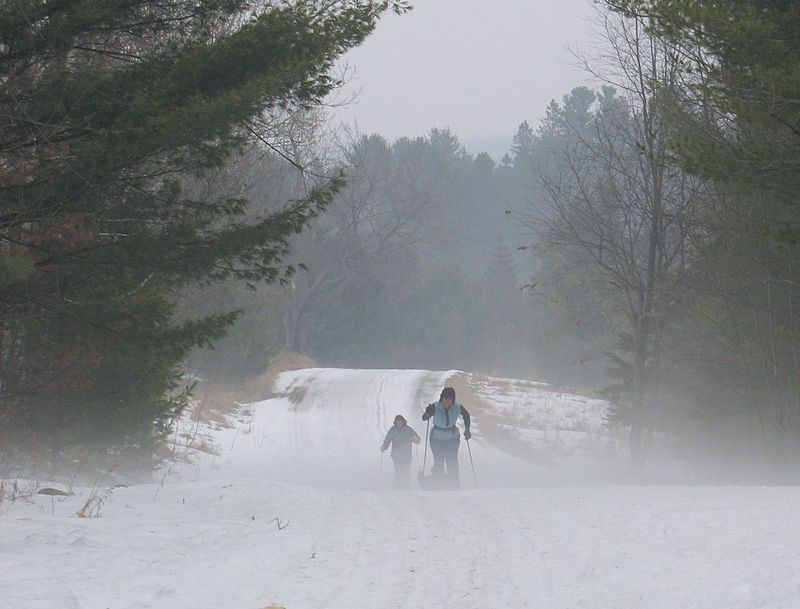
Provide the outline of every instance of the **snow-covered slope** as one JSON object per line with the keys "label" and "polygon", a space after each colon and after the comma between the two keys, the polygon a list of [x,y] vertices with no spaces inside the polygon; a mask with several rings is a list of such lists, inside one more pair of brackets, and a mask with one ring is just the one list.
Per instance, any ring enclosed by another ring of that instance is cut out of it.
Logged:
{"label": "snow-covered slope", "polygon": [[[275,604],[290,609],[483,609],[487,607],[554,609],[797,609],[800,605],[800,528],[796,526],[800,489],[606,486],[537,487],[538,482],[566,481],[575,466],[603,461],[616,440],[601,427],[603,403],[523,382],[471,377],[449,372],[315,369],[282,374],[275,387],[276,397],[242,408],[234,425],[202,428],[187,421],[186,432],[214,443],[218,454],[200,454],[192,466],[171,466],[154,483],[114,488],[101,479],[95,488],[75,488],[72,496],[53,498],[33,493],[42,484],[5,481],[0,507],[0,609],[261,609]],[[395,492],[387,490],[391,463],[385,461],[381,478],[378,445],[397,412],[416,422],[425,404],[436,397],[444,382],[453,383],[475,415],[475,435],[471,443],[480,489],[472,489],[466,450],[461,451],[464,491]],[[619,466],[612,454],[603,467]]]}
{"label": "snow-covered slope", "polygon": [[74,496],[57,503],[52,517],[49,497],[5,507],[0,523],[0,605],[5,609],[259,609],[274,604],[291,609],[483,609],[490,606],[505,609],[797,609],[800,596],[800,531],[796,525],[800,496],[797,489],[644,487],[564,488],[424,493],[324,491],[257,480],[214,481],[165,485],[154,499],[157,484],[117,489],[106,499],[101,519],[78,519],[74,515],[87,496]]}
{"label": "snow-covered slope", "polygon": [[[425,426],[420,417],[427,403],[436,400],[444,384],[456,385],[459,399],[473,416],[473,436],[470,447],[480,487],[536,486],[605,480],[624,461],[613,458],[620,442],[605,430],[606,402],[579,395],[557,392],[541,383],[476,376],[455,371],[310,369],[281,373],[273,389],[277,397],[242,408],[235,427],[215,430],[210,437],[217,454],[200,458],[195,478],[245,476],[299,483],[317,487],[357,489],[387,487],[390,479],[390,463],[381,471],[379,447],[396,414],[402,414],[422,436]],[[474,485],[467,447],[462,445],[462,477],[466,485]],[[415,453],[412,469],[419,471],[426,462],[424,446]]]}
{"label": "snow-covered slope", "polygon": [[379,447],[396,414],[402,414],[420,431],[419,421],[424,404],[437,392],[451,373],[410,370],[367,370],[308,369],[281,374],[273,389],[277,397],[243,407],[238,413],[234,427],[214,430],[211,438],[216,454],[197,456],[193,473],[197,479],[244,477],[277,480],[324,488],[354,489],[379,487],[380,454]]}

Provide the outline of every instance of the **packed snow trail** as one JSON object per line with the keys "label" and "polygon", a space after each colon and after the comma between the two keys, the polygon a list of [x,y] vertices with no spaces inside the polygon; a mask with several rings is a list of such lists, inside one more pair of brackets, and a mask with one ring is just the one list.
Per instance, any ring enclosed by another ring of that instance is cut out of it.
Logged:
{"label": "packed snow trail", "polygon": [[[323,488],[354,489],[383,489],[391,484],[392,463],[387,453],[381,470],[379,448],[396,415],[401,413],[424,440],[413,452],[412,471],[415,475],[427,461],[427,473],[432,463],[431,453],[425,458],[425,424],[421,419],[425,406],[436,399],[454,371],[310,369],[281,374],[274,389],[283,396],[250,405],[240,423],[234,428],[214,431],[218,455],[200,457],[194,470],[195,479],[242,477],[271,479]],[[470,446],[480,487],[512,487],[563,484],[571,481],[570,473],[514,457],[488,442],[481,432],[481,416],[463,396],[456,396],[472,414],[473,430]],[[462,487],[474,487],[468,448],[462,437],[460,457]],[[457,423],[463,433],[463,420]]]}
{"label": "packed snow trail", "polygon": [[[476,418],[472,446],[481,489],[472,489],[466,449],[461,447],[462,491],[383,491],[391,485],[391,460],[385,459],[383,480],[378,478],[379,445],[395,414],[403,414],[422,433],[417,421],[425,404],[436,397],[450,372],[315,369],[283,374],[274,388],[279,397],[249,406],[234,426],[211,431],[220,454],[201,458],[188,470],[175,466],[166,470],[158,483],[113,488],[102,479],[96,488],[76,488],[73,496],[53,499],[33,493],[38,485],[24,482],[15,501],[0,501],[0,609],[261,609],[272,604],[292,609],[483,609],[490,606],[508,609],[797,609],[800,605],[800,488],[634,487],[498,488],[540,483],[548,474],[541,466],[509,456],[482,436],[480,417]],[[75,517],[93,496],[96,519]]]}
{"label": "packed snow trail", "polygon": [[483,609],[488,606],[509,609],[797,609],[800,596],[800,529],[796,525],[800,494],[795,488],[613,487],[421,492],[326,491],[259,480],[214,481],[165,485],[153,499],[158,484],[115,489],[106,500],[101,519],[74,518],[86,495],[57,500],[53,517],[49,498],[37,496],[33,503],[15,502],[1,517],[0,582],[3,609],[260,609],[273,603],[290,609]]}

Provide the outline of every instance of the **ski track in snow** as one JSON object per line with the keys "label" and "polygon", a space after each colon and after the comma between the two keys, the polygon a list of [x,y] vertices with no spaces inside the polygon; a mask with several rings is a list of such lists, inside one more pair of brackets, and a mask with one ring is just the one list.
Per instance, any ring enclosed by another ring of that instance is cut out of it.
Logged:
{"label": "ski track in snow", "polygon": [[[255,404],[235,428],[213,431],[221,454],[203,457],[193,468],[176,468],[162,483],[99,490],[104,499],[100,518],[82,519],[75,516],[93,491],[78,487],[74,496],[54,499],[39,495],[0,504],[0,609],[260,609],[273,603],[291,609],[390,609],[429,607],[436,609],[532,608],[543,609],[800,609],[800,488],[639,486],[504,488],[504,474],[527,475],[529,481],[545,480],[542,469],[493,449],[481,439],[479,419],[471,443],[482,488],[424,493],[390,491],[392,460],[385,458],[379,479],[379,445],[395,414],[402,413],[422,436],[425,430],[418,420],[426,403],[434,399],[450,372],[314,370],[282,374],[275,391],[304,396],[295,404],[286,396]],[[466,447],[461,447],[462,485],[472,486]]]}

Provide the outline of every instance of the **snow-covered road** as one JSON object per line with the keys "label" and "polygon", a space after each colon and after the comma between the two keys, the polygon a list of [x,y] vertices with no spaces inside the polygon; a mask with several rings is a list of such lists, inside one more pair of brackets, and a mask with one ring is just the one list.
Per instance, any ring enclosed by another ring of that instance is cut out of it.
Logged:
{"label": "snow-covered road", "polygon": [[[281,374],[273,389],[281,396],[249,406],[236,428],[214,430],[213,437],[219,454],[198,458],[193,479],[244,477],[286,481],[315,487],[354,490],[388,488],[391,484],[391,461],[386,457],[381,471],[379,447],[396,414],[402,414],[420,435],[424,436],[425,424],[421,419],[425,406],[436,399],[445,383],[456,376],[456,371],[310,369]],[[565,484],[577,477],[575,471],[513,456],[504,444],[510,437],[488,437],[482,433],[485,414],[466,396],[458,396],[473,415],[473,435],[470,445],[480,488],[507,488]],[[474,487],[467,447],[463,441],[460,450],[463,487]],[[431,456],[425,457],[424,445],[414,452],[412,470],[416,472],[425,464],[430,471]],[[491,406],[499,412],[505,405],[499,401]],[[591,464],[585,461],[579,467],[588,468]]]}
{"label": "snow-covered road", "polygon": [[312,370],[283,375],[275,389],[284,396],[255,405],[235,428],[214,431],[221,455],[199,461],[192,469],[173,471],[159,483],[94,491],[103,500],[99,519],[75,517],[93,490],[79,487],[74,495],[53,501],[41,494],[2,503],[0,515],[0,609],[260,609],[273,604],[291,609],[502,608],[573,609],[798,609],[800,605],[800,488],[624,487],[501,488],[503,467],[530,467],[480,439],[480,419],[472,449],[485,487],[428,493],[387,491],[390,464],[384,463],[384,480],[378,480],[378,445],[396,412],[415,419],[426,402],[434,398],[448,374],[417,371],[344,371]]}

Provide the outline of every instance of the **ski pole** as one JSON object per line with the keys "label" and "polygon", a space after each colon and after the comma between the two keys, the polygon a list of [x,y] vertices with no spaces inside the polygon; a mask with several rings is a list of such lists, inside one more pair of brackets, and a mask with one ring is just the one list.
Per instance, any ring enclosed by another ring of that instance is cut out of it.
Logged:
{"label": "ski pole", "polygon": [[472,469],[474,483],[476,488],[478,487],[477,482],[473,460],[469,440],[466,440],[467,445],[469,454],[470,461]]}
{"label": "ski pole", "polygon": [[384,451],[381,451],[380,459],[379,472],[379,479],[383,478],[382,477],[382,465],[383,461]]}
{"label": "ski pole", "polygon": [[428,434],[430,423],[430,418],[429,418],[426,425],[425,440],[425,447],[422,472],[424,474],[426,466],[427,455],[428,445],[428,440],[429,432]]}

